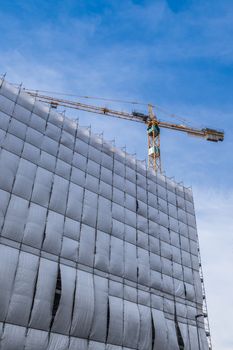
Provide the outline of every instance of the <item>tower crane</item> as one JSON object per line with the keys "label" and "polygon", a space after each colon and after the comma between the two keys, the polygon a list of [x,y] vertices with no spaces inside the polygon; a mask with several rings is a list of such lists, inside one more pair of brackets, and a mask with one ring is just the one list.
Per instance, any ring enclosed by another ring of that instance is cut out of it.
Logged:
{"label": "tower crane", "polygon": [[76,109],[98,114],[108,116],[124,119],[146,124],[147,128],[148,146],[148,167],[161,172],[160,142],[160,128],[163,128],[183,132],[191,136],[195,136],[200,137],[208,141],[217,142],[224,140],[224,133],[223,131],[207,128],[200,129],[181,124],[177,124],[159,120],[153,112],[153,107],[150,103],[148,106],[148,114],[140,113],[133,110],[131,113],[107,108],[70,100],[58,98],[41,94],[39,90],[32,90],[24,89],[27,93],[41,101],[50,104],[52,108],[57,108],[58,106],[62,106],[68,108]]}

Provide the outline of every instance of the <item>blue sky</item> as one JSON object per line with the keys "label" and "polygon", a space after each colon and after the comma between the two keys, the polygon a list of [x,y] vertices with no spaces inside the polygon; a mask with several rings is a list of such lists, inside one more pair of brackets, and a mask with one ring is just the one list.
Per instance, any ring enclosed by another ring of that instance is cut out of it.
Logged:
{"label": "blue sky", "polygon": [[[0,11],[0,73],[7,73],[8,82],[22,83],[27,87],[85,95],[136,101],[158,105],[171,112],[189,119],[194,126],[208,126],[224,129],[226,133],[224,142],[219,144],[210,143],[178,133],[162,130],[161,139],[161,147],[163,168],[168,176],[174,176],[177,180],[193,186],[206,284],[213,341],[216,348],[220,350],[229,350],[233,348],[230,326],[232,323],[223,310],[229,310],[228,299],[232,299],[233,285],[228,276],[232,270],[232,228],[233,191],[232,184],[233,162],[232,150],[233,120],[232,116],[233,106],[232,96],[233,86],[233,2],[229,0],[175,0],[114,0],[92,0],[41,1],[37,0],[17,1],[2,0]],[[107,120],[97,116],[89,116],[67,111],[67,115],[80,116],[80,125],[91,125],[95,132],[104,131],[104,137],[110,140],[115,138],[117,146],[127,145],[127,150],[142,159],[146,158],[147,149],[145,129],[143,125],[111,119]],[[109,107],[130,110],[136,107],[126,104],[114,104],[102,102]],[[163,119],[169,118],[158,112],[158,118]],[[145,107],[138,106],[141,111],[145,111]],[[91,101],[97,104],[101,102]]]}

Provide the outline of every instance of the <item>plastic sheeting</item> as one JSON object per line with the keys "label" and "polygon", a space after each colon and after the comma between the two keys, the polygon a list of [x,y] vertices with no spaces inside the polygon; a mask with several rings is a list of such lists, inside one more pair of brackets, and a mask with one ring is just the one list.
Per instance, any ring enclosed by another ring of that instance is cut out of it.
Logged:
{"label": "plastic sheeting", "polygon": [[136,246],[127,242],[126,241],[124,246],[125,252],[125,277],[132,281],[137,281],[137,267],[135,263],[136,260],[137,262],[137,257]]}
{"label": "plastic sheeting", "polygon": [[119,239],[112,236],[111,238],[111,242],[110,261],[110,272],[119,276],[122,276],[124,272],[124,268],[123,251],[123,241]]}
{"label": "plastic sheeting", "polygon": [[167,323],[163,312],[155,309],[152,309],[152,314],[154,326],[155,335],[154,340],[154,346],[153,350],[160,350],[169,349],[169,343]]}
{"label": "plastic sheeting", "polygon": [[0,228],[2,227],[5,217],[6,212],[8,205],[10,197],[10,194],[8,192],[0,190],[0,195],[1,199],[0,204]]}
{"label": "plastic sheeting", "polygon": [[30,199],[34,182],[34,180],[36,172],[36,165],[32,163],[21,158],[16,176],[16,177],[13,189],[13,193],[19,196],[28,200]]}
{"label": "plastic sheeting", "polygon": [[77,280],[75,297],[74,310],[71,331],[72,335],[83,338],[88,338],[90,334],[93,319],[94,315],[94,294],[93,275],[82,271],[77,271]]}
{"label": "plastic sheeting", "polygon": [[89,342],[88,350],[104,350],[106,349],[105,344],[92,341]]}
{"label": "plastic sheeting", "polygon": [[148,251],[144,250],[145,249],[138,248],[138,263],[139,279],[138,277],[139,283],[141,283],[146,285],[150,285],[150,270],[149,255]]}
{"label": "plastic sheeting", "polygon": [[201,347],[201,350],[208,350],[209,348],[209,347],[206,336],[205,330],[202,328],[198,328],[198,334]]}
{"label": "plastic sheeting", "polygon": [[58,309],[55,316],[52,328],[53,331],[64,334],[69,334],[70,329],[73,310],[73,304],[75,287],[76,277],[76,273],[75,269],[68,267],[64,265],[60,265],[61,277],[61,296]]}
{"label": "plastic sheeting", "polygon": [[56,282],[57,274],[57,263],[42,258],[40,261],[40,265],[39,269],[33,306],[31,315],[30,326],[33,327],[44,330],[48,330],[49,328],[52,316],[52,307],[54,298]]}
{"label": "plastic sheeting", "polygon": [[190,325],[188,326],[189,330],[190,346],[190,350],[199,350],[199,341],[200,341],[198,337],[197,328],[194,326]]}
{"label": "plastic sheeting", "polygon": [[43,244],[43,248],[44,250],[58,255],[60,252],[62,240],[63,231],[64,223],[64,216],[57,213],[53,211],[48,211],[47,217],[47,221],[45,230],[45,234]]}
{"label": "plastic sheeting", "polygon": [[69,182],[65,179],[61,177],[54,175],[54,179],[50,202],[50,208],[55,211],[61,214],[65,214],[66,210],[66,205],[68,193]]}
{"label": "plastic sheeting", "polygon": [[15,275],[15,274],[17,267],[19,252],[18,250],[2,245],[0,245],[0,320],[3,321],[5,320],[8,310],[8,306],[10,301],[11,293],[13,286]]}
{"label": "plastic sheeting", "polygon": [[28,210],[28,202],[25,200],[19,197],[12,195],[8,206],[5,218],[5,222],[2,231],[2,233],[5,237],[10,238],[17,241],[21,241],[23,236],[24,228],[25,225],[27,220]]}
{"label": "plastic sheeting", "polygon": [[1,170],[0,175],[0,188],[6,191],[7,191],[11,192],[13,185],[13,184],[17,170],[19,161],[19,157],[13,154],[2,149],[0,152],[0,166]]}
{"label": "plastic sheeting", "polygon": [[94,276],[94,310],[93,321],[90,336],[93,339],[101,342],[105,342],[106,337],[107,333],[107,328],[108,300],[108,283],[107,279],[98,276]]}
{"label": "plastic sheeting", "polygon": [[[207,349],[205,332],[200,328],[197,338],[195,326],[186,333],[188,323],[195,324],[195,310],[200,309],[202,301],[201,282],[199,276],[198,244],[192,192],[164,176],[147,171],[144,163],[93,134],[90,129],[78,126],[76,121],[70,120],[16,88],[1,80],[0,85],[0,247],[0,321],[8,322],[4,328],[5,339],[0,341],[0,348],[14,350],[15,344],[28,350],[61,348],[73,350],[105,349],[105,344],[108,339],[107,350],[128,349],[152,350],[152,310],[155,333],[154,347],[177,349],[174,316],[175,304],[182,334],[187,348],[190,338],[194,343],[193,350],[199,340],[203,349]],[[11,335],[10,322],[15,324]],[[90,342],[76,337],[89,338]]]}
{"label": "plastic sheeting", "polygon": [[142,305],[138,305],[140,317],[140,327],[139,340],[138,345],[139,349],[144,350],[151,350],[152,348],[152,323],[151,312],[150,308]]}
{"label": "plastic sheeting", "polygon": [[46,208],[44,208],[36,204],[32,203],[30,204],[29,210],[26,224],[24,230],[23,241],[26,245],[27,244],[36,248],[40,248],[41,247],[44,234],[47,212]]}
{"label": "plastic sheeting", "polygon": [[101,270],[108,271],[109,263],[110,242],[110,238],[109,235],[103,232],[98,230],[97,232],[96,245],[95,263],[95,267],[99,268]]}
{"label": "plastic sheeting", "polygon": [[47,350],[48,342],[48,334],[47,332],[33,329],[29,329],[27,335],[26,339],[25,350]]}
{"label": "plastic sheeting", "polygon": [[109,299],[110,318],[109,322],[108,337],[107,342],[113,344],[122,345],[123,337],[123,300],[119,298],[114,297],[110,296]]}
{"label": "plastic sheeting", "polygon": [[80,238],[79,257],[79,262],[89,266],[93,266],[94,257],[95,243],[95,229],[91,227],[86,225],[82,225],[81,227]]}
{"label": "plastic sheeting", "polygon": [[53,334],[53,332],[50,336],[49,343],[47,349],[48,350],[67,350],[69,341],[69,338],[70,337],[59,334]]}
{"label": "plastic sheeting", "polygon": [[4,323],[0,322],[0,340],[2,338],[3,328],[3,324]]}
{"label": "plastic sheeting", "polygon": [[8,322],[17,323],[22,326],[27,326],[33,301],[34,291],[39,259],[38,257],[28,253],[21,252],[19,258],[14,282],[14,286],[12,291],[12,295],[8,310],[6,321]]}
{"label": "plastic sheeting", "polygon": [[36,203],[43,206],[48,207],[50,194],[52,185],[52,173],[46,170],[39,167],[38,167],[35,180],[32,196],[32,200]]}
{"label": "plastic sheeting", "polygon": [[123,345],[133,348],[136,348],[138,343],[139,336],[140,330],[140,317],[138,307],[136,303],[133,303],[125,300],[124,303],[124,330],[123,341]]}
{"label": "plastic sheeting", "polygon": [[75,349],[82,350],[87,350],[88,348],[88,341],[84,339],[73,338],[71,337],[70,339],[69,350],[77,350]]}
{"label": "plastic sheeting", "polygon": [[184,323],[179,322],[178,325],[180,330],[184,345],[185,350],[189,350],[191,349],[190,346],[189,334],[188,325]]}
{"label": "plastic sheeting", "polygon": [[176,333],[175,322],[172,320],[166,320],[168,331],[168,349],[177,350],[179,350],[179,347]]}
{"label": "plastic sheeting", "polygon": [[26,339],[26,328],[18,326],[6,324],[4,328],[4,330],[1,343],[1,349],[4,350],[24,350],[24,347]]}

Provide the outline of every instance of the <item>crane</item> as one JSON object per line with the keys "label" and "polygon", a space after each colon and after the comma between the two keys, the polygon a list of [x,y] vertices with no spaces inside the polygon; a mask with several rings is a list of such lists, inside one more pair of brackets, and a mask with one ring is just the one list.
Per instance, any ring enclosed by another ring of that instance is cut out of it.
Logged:
{"label": "crane", "polygon": [[224,140],[224,133],[223,131],[207,128],[200,129],[181,124],[177,124],[159,120],[154,113],[152,104],[148,104],[148,114],[141,113],[133,110],[131,113],[107,108],[70,100],[45,95],[39,93],[39,90],[34,90],[24,89],[28,94],[42,102],[50,104],[52,108],[56,108],[59,106],[75,109],[107,116],[109,116],[133,121],[146,124],[147,126],[148,150],[148,167],[160,172],[161,172],[160,138],[160,128],[163,128],[183,132],[191,136],[195,136],[200,137],[208,141],[217,142]]}

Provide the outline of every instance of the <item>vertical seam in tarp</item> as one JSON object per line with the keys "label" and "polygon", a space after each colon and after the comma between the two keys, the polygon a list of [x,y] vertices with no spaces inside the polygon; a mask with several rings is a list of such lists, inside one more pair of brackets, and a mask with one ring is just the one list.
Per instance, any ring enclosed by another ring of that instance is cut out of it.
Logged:
{"label": "vertical seam in tarp", "polygon": [[[9,308],[10,302],[11,304],[12,295],[14,288],[15,284],[15,280],[17,272],[17,267],[16,268],[15,270],[13,282],[10,294],[10,300],[9,298],[8,308]],[[13,188],[16,178],[17,170],[14,178],[14,179],[11,190],[10,197],[7,208],[6,213],[7,213],[12,196],[12,192]],[[13,112],[14,111],[15,107],[16,106],[20,91],[21,87],[20,85],[20,89],[18,91],[17,97],[15,102],[14,103],[14,107]],[[17,263],[17,265],[18,267],[20,253],[20,249],[18,252]],[[6,322],[7,317],[9,309],[7,311],[5,317],[4,322]],[[18,162],[18,164],[17,169],[18,171],[19,163],[21,162]],[[9,129],[10,124],[9,122],[8,129]],[[11,119],[12,121],[12,116]],[[12,111],[12,115],[13,113]]]}

